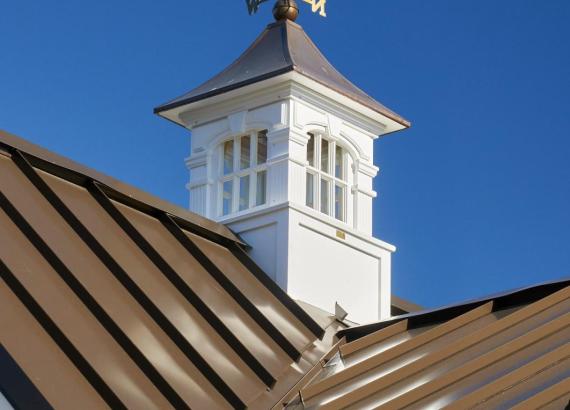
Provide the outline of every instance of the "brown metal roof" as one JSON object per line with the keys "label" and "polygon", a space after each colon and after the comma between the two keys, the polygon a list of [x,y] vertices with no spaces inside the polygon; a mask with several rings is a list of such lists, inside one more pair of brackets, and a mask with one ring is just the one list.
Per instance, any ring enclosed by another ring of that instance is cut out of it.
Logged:
{"label": "brown metal roof", "polygon": [[304,31],[301,26],[289,20],[281,20],[268,26],[247,50],[233,63],[227,68],[216,76],[189,92],[165,104],[154,109],[155,113],[166,111],[274,77],[288,72],[295,71],[397,122],[406,127],[410,127],[410,122],[386,107],[368,95],[349,81],[332,66]]}
{"label": "brown metal roof", "polygon": [[50,405],[58,409],[115,408],[268,408],[278,402],[331,347],[333,334],[341,328],[330,318],[327,332],[263,273],[245,253],[242,243],[225,227],[176,208],[128,186],[35,147],[14,136],[2,133],[0,137],[0,320],[0,363],[14,363],[0,369],[0,390],[8,400],[36,396],[12,390],[8,381],[21,377],[18,389],[27,388]]}
{"label": "brown metal roof", "polygon": [[297,394],[290,394],[281,405],[289,409],[411,409],[444,408],[449,409],[564,408],[570,401],[570,280],[541,285],[441,309],[415,313],[381,323],[342,330],[337,335],[340,341],[297,387]]}
{"label": "brown metal roof", "polygon": [[564,408],[570,400],[570,280],[549,283],[437,309],[412,312],[386,321],[347,329],[326,312],[312,312],[312,317],[289,297],[245,254],[244,245],[226,227],[196,216],[5,133],[0,133],[0,396],[18,408],[49,409],[150,408],[217,408],[366,409]]}

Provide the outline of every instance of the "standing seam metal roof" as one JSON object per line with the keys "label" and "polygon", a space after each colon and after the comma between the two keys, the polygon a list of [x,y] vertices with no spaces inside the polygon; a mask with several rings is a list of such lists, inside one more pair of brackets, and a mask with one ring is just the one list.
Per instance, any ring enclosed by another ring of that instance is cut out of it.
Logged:
{"label": "standing seam metal roof", "polygon": [[[75,170],[58,165],[67,161],[5,133],[0,133],[0,311],[0,361],[16,363],[46,401],[55,408],[258,408],[277,402],[331,346],[320,340],[326,332],[272,281],[246,254],[241,243],[224,227],[206,220],[176,216],[154,204],[140,202],[143,194],[125,185],[113,185],[110,179],[94,179],[100,175],[75,165]],[[0,371],[0,388],[10,400],[7,378],[16,377],[5,368]]]}
{"label": "standing seam metal roof", "polygon": [[546,408],[551,409],[568,408],[570,397],[570,280],[566,280],[532,287],[479,300],[431,311],[413,313],[375,324],[344,329],[338,333],[339,342],[296,388],[297,395],[292,394],[284,400],[284,406],[290,410],[313,409],[423,409],[429,408],[462,409],[529,409]]}

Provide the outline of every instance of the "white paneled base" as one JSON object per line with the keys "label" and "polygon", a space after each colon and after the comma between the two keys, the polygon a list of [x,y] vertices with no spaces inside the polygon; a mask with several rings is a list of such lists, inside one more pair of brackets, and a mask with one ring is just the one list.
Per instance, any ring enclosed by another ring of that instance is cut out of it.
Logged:
{"label": "white paneled base", "polygon": [[251,256],[276,282],[294,298],[312,304],[333,313],[336,301],[349,313],[348,319],[358,323],[372,322],[390,317],[390,260],[395,247],[371,237],[364,236],[331,218],[320,215],[316,212],[290,203],[267,209],[236,221],[228,221],[228,226],[237,233],[252,246]]}

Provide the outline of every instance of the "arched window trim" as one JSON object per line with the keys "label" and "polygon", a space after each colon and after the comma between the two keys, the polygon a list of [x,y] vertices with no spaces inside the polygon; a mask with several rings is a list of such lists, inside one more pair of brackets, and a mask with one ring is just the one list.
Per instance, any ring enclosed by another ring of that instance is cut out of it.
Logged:
{"label": "arched window trim", "polygon": [[[348,164],[348,160],[351,155],[346,147],[336,139],[320,131],[308,132],[309,140],[307,145],[306,206],[332,217],[341,222],[348,223],[348,204],[352,197],[351,179],[349,175],[352,171]],[[337,166],[340,158],[341,165]],[[323,156],[325,150],[329,152]]]}
{"label": "arched window trim", "polygon": [[[218,186],[217,215],[221,217],[225,217],[246,212],[267,204],[267,151],[268,147],[267,140],[267,130],[253,130],[248,132],[224,139],[219,142],[217,149],[218,163],[217,182]],[[244,166],[242,155],[242,142],[249,137],[249,157],[248,166]],[[232,149],[231,169],[228,170],[227,149],[227,143],[231,143]],[[264,146],[258,142],[265,140],[264,150],[260,149]]]}

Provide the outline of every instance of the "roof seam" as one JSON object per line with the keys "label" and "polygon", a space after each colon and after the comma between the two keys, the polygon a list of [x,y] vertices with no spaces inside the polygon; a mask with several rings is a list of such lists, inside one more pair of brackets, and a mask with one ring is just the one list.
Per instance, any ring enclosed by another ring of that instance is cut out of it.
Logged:
{"label": "roof seam", "polygon": [[0,206],[12,221],[64,282],[124,351],[155,386],[162,395],[175,407],[185,409],[189,408],[184,401],[142,352],[109,315],[40,236],[0,190]]}
{"label": "roof seam", "polygon": [[537,375],[556,366],[570,358],[570,345],[566,344],[557,348],[542,355],[536,360],[515,369],[502,377],[495,380],[491,384],[487,384],[463,397],[455,401],[445,408],[447,410],[461,410],[478,406],[509,390],[517,387],[521,384],[526,382]]}
{"label": "roof seam", "polygon": [[348,404],[357,402],[377,392],[392,386],[400,380],[417,374],[428,367],[439,363],[448,358],[472,347],[476,344],[484,341],[495,335],[520,323],[528,318],[537,314],[561,302],[569,297],[570,287],[567,287],[518,311],[511,314],[472,333],[469,338],[461,338],[450,344],[400,368],[391,373],[374,380],[339,397],[327,403],[323,408],[338,408]]}
{"label": "roof seam", "polygon": [[[0,276],[44,331],[48,334],[63,353],[72,363],[104,401],[112,408],[121,409],[128,409],[125,405],[106,383],[96,370],[92,367],[71,341],[67,338],[63,332],[11,271],[0,258]],[[14,404],[22,404],[20,403],[11,403]],[[51,409],[51,405],[47,407]]]}
{"label": "roof seam", "polygon": [[425,332],[385,351],[369,357],[365,361],[346,368],[335,374],[311,386],[308,386],[302,393],[303,397],[307,400],[326,390],[345,382],[349,380],[399,357],[416,349],[420,346],[438,339],[449,333],[467,325],[492,311],[492,301],[482,306],[481,306]]}
{"label": "roof seam", "polygon": [[261,269],[245,251],[235,244],[228,247],[232,253],[262,285],[266,288],[314,335],[320,339],[324,338],[325,330],[304,310],[278,285]]}
{"label": "roof seam", "polygon": [[16,150],[13,159],[16,165],[62,218],[72,229],[108,270],[129,293],[133,298],[168,336],[178,348],[202,373],[213,385],[223,383],[221,378],[162,312],[120,266],[81,222],[37,173],[22,154]]}
{"label": "roof seam", "polygon": [[408,391],[390,402],[390,406],[406,407],[418,402],[428,396],[466,378],[492,364],[500,361],[511,355],[513,355],[544,338],[550,336],[554,333],[567,327],[570,321],[570,313],[567,313],[521,336],[451,370],[441,377],[430,381],[414,389]]}

